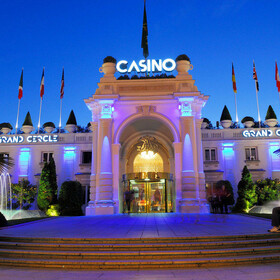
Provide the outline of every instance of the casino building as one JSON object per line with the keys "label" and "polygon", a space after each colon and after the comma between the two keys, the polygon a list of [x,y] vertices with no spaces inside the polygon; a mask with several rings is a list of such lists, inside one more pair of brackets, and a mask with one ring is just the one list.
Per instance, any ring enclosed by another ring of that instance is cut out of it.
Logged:
{"label": "casino building", "polygon": [[[126,61],[121,61],[122,65],[109,62],[103,64],[99,71],[104,73],[94,94],[84,101],[92,115],[91,132],[83,133],[75,133],[15,134],[0,134],[0,157],[11,156],[16,164],[10,171],[14,183],[23,178],[28,179],[33,184],[38,185],[43,163],[53,157],[56,163],[58,185],[67,180],[77,180],[90,189],[90,194],[85,212],[86,215],[114,214],[121,213],[125,210],[124,196],[127,189],[134,192],[131,211],[137,213],[171,212],[192,213],[209,213],[207,198],[219,180],[229,180],[233,185],[235,196],[243,167],[247,165],[255,180],[268,177],[280,178],[280,161],[273,152],[280,147],[280,131],[278,127],[262,128],[209,129],[202,127],[201,112],[209,97],[203,94],[198,90],[192,77],[188,72],[192,67],[189,60],[177,61],[148,61],[146,68],[135,63],[128,66]],[[172,76],[147,77],[142,74],[148,70],[159,70],[172,71],[176,65],[178,75]],[[137,77],[116,77],[116,69],[122,73],[132,70],[143,73]]]}

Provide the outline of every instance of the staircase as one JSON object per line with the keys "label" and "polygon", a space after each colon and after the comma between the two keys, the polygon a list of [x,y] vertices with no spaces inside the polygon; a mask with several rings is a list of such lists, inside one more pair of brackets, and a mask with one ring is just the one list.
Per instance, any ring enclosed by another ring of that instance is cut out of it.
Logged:
{"label": "staircase", "polygon": [[264,234],[262,235],[253,235],[209,237],[165,238],[135,238],[113,239],[57,238],[32,238],[0,237],[0,265],[5,266],[55,268],[80,269],[134,269],[173,268],[203,267],[249,264],[271,262],[280,262],[280,234]]}

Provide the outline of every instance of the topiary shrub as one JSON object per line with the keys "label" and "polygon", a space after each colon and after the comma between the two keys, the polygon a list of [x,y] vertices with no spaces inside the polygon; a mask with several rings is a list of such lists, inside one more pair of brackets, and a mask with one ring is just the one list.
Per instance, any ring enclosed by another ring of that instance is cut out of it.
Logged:
{"label": "topiary shrub", "polygon": [[271,105],[269,105],[265,119],[265,120],[270,119],[277,119],[276,115]]}
{"label": "topiary shrub", "polygon": [[117,60],[113,57],[112,56],[108,56],[103,59],[103,63],[108,63],[106,62],[115,63],[116,65]]}
{"label": "topiary shrub", "polygon": [[33,126],[32,119],[31,121],[31,116],[29,112],[29,110],[25,118],[24,122],[22,126],[26,126],[24,125],[29,126]]}
{"label": "topiary shrub", "polygon": [[220,120],[221,121],[228,120],[232,120],[231,116],[228,109],[226,105],[225,105],[223,110],[222,113]]}
{"label": "topiary shrub", "polygon": [[63,216],[78,216],[83,215],[83,213],[81,207],[83,204],[83,192],[81,184],[77,181],[66,181],[62,184],[61,188],[58,201],[60,214]]}
{"label": "topiary shrub", "polygon": [[175,61],[177,61],[175,62],[185,60],[190,62],[190,58],[185,54],[182,54],[178,56],[177,57]]}
{"label": "topiary shrub", "polygon": [[49,206],[56,203],[57,201],[57,188],[56,177],[55,164],[53,158],[51,158],[50,163],[46,162],[42,170],[39,186],[39,188],[37,200],[37,204],[40,210],[45,211],[45,212],[48,210]]}
{"label": "topiary shrub", "polygon": [[72,109],[69,116],[69,117],[67,121],[66,125],[77,125],[77,123],[75,115]]}
{"label": "topiary shrub", "polygon": [[0,124],[0,128],[1,130],[4,126],[4,128],[8,128],[12,130],[13,128],[11,124],[9,123],[2,123]]}
{"label": "topiary shrub", "polygon": [[241,179],[238,184],[238,196],[236,204],[233,210],[236,212],[248,212],[251,207],[257,203],[256,185],[253,182],[252,177],[246,165],[245,165],[242,172],[242,176]]}
{"label": "topiary shrub", "polygon": [[8,225],[8,223],[4,215],[0,212],[0,227],[4,227]]}
{"label": "topiary shrub", "polygon": [[254,122],[254,118],[253,118],[249,116],[245,116],[241,121],[241,123],[246,123],[244,122],[250,121]]}
{"label": "topiary shrub", "polygon": [[209,119],[205,118],[203,118],[203,122],[206,122],[207,124],[211,124],[210,123]]}
{"label": "topiary shrub", "polygon": [[43,124],[43,128],[47,127],[51,127],[55,128],[55,124],[52,122],[47,122]]}

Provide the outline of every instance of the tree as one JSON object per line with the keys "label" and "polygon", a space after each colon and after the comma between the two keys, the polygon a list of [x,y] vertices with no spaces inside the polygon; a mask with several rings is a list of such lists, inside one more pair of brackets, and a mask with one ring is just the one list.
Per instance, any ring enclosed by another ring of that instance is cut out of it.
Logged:
{"label": "tree", "polygon": [[45,163],[43,168],[42,171],[40,180],[39,187],[37,202],[39,209],[46,212],[50,205],[55,204],[57,201],[57,188],[56,177],[55,164],[53,159],[51,159],[49,163],[47,162]]}
{"label": "tree", "polygon": [[31,205],[35,200],[35,199],[37,192],[37,188],[36,186],[31,184],[28,180],[22,180],[17,183],[18,184],[13,184],[11,185],[12,193],[12,198],[14,203],[13,208],[18,208],[22,209],[27,210],[31,207]]}
{"label": "tree", "polygon": [[60,214],[64,216],[76,216],[83,215],[81,207],[83,204],[83,193],[81,184],[77,181],[66,181],[62,184],[61,188],[58,201]]}
{"label": "tree", "polygon": [[248,212],[251,207],[255,204],[257,203],[256,185],[253,182],[252,177],[246,165],[245,165],[242,172],[242,175],[241,179],[238,184],[238,196],[236,204],[234,208],[234,211],[239,212]]}

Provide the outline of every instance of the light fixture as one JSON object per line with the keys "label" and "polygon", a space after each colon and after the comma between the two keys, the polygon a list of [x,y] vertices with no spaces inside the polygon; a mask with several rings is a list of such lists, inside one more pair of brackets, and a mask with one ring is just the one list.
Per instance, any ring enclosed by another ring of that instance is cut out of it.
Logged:
{"label": "light fixture", "polygon": [[141,157],[146,159],[150,159],[154,158],[157,152],[158,152],[159,146],[160,145],[156,138],[148,135],[145,136],[140,138],[139,137],[138,143],[139,141],[141,145],[137,145],[137,151],[140,152]]}

